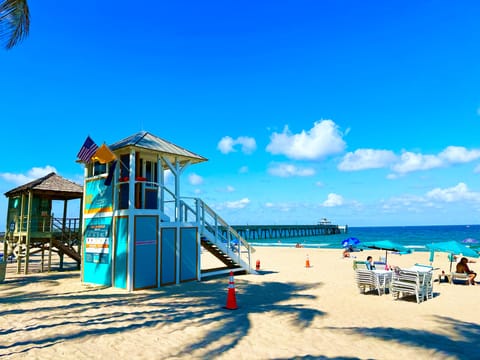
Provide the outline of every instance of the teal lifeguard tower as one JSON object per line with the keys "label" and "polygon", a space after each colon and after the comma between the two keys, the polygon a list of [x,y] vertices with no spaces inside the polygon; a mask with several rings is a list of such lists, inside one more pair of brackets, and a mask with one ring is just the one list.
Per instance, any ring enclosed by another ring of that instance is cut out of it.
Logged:
{"label": "teal lifeguard tower", "polygon": [[[202,279],[208,276],[234,272],[255,272],[251,267],[250,255],[252,250],[248,243],[226,222],[199,198],[185,198],[180,195],[180,176],[188,166],[208,160],[207,159],[147,132],[139,132],[107,147],[116,159],[103,164],[93,156],[93,160],[85,164],[83,209],[82,282],[115,287],[131,291]],[[201,252],[202,248],[216,256],[224,266],[213,269],[203,270],[201,266]]]}

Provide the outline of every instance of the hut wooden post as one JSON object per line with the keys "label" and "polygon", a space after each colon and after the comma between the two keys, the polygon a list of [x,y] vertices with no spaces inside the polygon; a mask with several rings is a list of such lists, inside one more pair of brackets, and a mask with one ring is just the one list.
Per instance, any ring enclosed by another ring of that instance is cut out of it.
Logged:
{"label": "hut wooden post", "polygon": [[45,271],[44,270],[44,243],[42,243],[41,246],[41,272]]}
{"label": "hut wooden post", "polygon": [[25,256],[25,262],[24,275],[28,274],[28,270],[30,250],[30,237],[31,233],[32,217],[32,211],[33,197],[32,190],[29,190],[28,195],[28,204],[27,225],[26,245]]}
{"label": "hut wooden post", "polygon": [[51,270],[51,264],[52,252],[52,248],[53,244],[52,237],[50,237],[49,247],[48,264],[48,272],[52,271]]}
{"label": "hut wooden post", "polygon": [[[17,246],[20,246],[22,238],[22,233],[24,230],[23,226],[25,213],[24,215],[24,212],[25,196],[22,192],[21,198],[21,202],[20,217],[18,227],[18,235]],[[17,255],[17,274],[19,274],[21,270],[21,257]],[[12,241],[12,252],[14,248],[13,238]]]}

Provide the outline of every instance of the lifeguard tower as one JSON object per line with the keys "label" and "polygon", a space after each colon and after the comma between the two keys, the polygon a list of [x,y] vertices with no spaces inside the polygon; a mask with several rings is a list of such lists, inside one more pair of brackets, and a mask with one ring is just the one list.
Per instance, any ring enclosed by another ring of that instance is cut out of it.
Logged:
{"label": "lifeguard tower", "polygon": [[[207,159],[147,132],[139,132],[107,147],[101,146],[112,154],[106,162],[95,156],[85,164],[83,211],[84,225],[82,255],[82,282],[121,288],[128,291],[157,287],[205,278],[207,276],[233,272],[255,272],[250,265],[250,254],[252,250],[248,243],[201,199],[182,197],[180,191],[180,176],[188,166],[208,160]],[[202,247],[217,257],[224,266],[206,271],[201,269],[201,253]]]}
{"label": "lifeguard tower", "polygon": [[[52,173],[6,192],[4,196],[8,197],[7,223],[4,246],[5,259],[13,254],[17,262],[17,273],[22,272],[22,264],[25,264],[23,271],[28,275],[29,269],[30,255],[36,252],[41,252],[40,271],[44,271],[45,251],[48,251],[48,271],[51,269],[52,252],[58,253],[60,257],[60,268],[63,267],[64,254],[76,261],[79,269],[80,265],[81,221],[80,214],[74,218],[67,217],[69,203],[73,200],[81,204],[83,193],[82,186],[66,179],[53,172]],[[63,214],[55,217],[52,211],[52,205],[53,201],[63,202]],[[78,203],[75,208],[79,208]]]}

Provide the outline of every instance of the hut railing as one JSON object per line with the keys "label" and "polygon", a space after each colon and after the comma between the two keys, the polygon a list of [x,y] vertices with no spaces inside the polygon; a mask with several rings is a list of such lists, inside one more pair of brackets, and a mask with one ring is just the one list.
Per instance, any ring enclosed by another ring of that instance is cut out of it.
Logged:
{"label": "hut railing", "polygon": [[[30,231],[33,233],[56,233],[60,232],[67,235],[68,237],[72,237],[77,234],[81,233],[81,225],[80,218],[59,218],[51,216],[30,216]],[[24,216],[17,220],[15,225],[15,229],[14,233],[26,232],[28,228],[28,216]]]}

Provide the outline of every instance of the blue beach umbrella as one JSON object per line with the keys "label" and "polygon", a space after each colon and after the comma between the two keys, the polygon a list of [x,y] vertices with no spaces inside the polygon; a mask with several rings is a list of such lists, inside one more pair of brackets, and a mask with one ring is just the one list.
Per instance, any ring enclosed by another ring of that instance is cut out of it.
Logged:
{"label": "blue beach umbrella", "polygon": [[349,238],[343,240],[342,243],[342,247],[346,248],[352,246],[352,247],[356,246],[360,244],[360,240],[357,238],[353,237],[349,237]]}
{"label": "blue beach umbrella", "polygon": [[[451,271],[453,259],[453,255],[460,255],[468,257],[473,257],[478,258],[480,255],[474,250],[459,242],[455,241],[446,241],[444,242],[440,242],[427,244],[426,247],[431,250],[431,252],[437,251],[438,252],[444,252],[449,253],[450,265],[450,271]],[[432,255],[431,258],[432,260]]]}
{"label": "blue beach umbrella", "polygon": [[410,249],[405,247],[402,245],[389,240],[380,240],[382,241],[377,241],[367,242],[363,243],[363,247],[369,248],[372,249],[384,250],[386,251],[385,258],[385,262],[387,262],[387,255],[388,251],[392,251],[397,252],[401,254],[406,254],[411,253]]}

